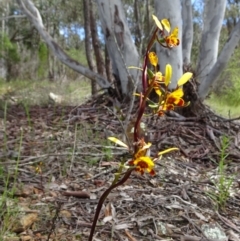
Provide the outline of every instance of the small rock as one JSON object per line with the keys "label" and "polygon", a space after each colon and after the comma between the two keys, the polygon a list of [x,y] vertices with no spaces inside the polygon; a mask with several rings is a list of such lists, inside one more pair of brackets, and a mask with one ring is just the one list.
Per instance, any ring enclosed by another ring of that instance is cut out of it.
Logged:
{"label": "small rock", "polygon": [[215,239],[221,241],[227,241],[228,239],[226,235],[220,226],[216,223],[212,223],[210,224],[203,224],[201,227],[202,230],[205,236],[210,239]]}
{"label": "small rock", "polygon": [[72,215],[69,211],[65,210],[61,210],[63,211],[60,211],[60,216],[63,217],[67,218],[71,218]]}
{"label": "small rock", "polygon": [[25,215],[21,217],[17,220],[15,220],[13,224],[12,229],[11,231],[17,233],[18,233],[22,232],[26,230],[37,220],[38,216],[38,214],[36,213],[32,213]]}
{"label": "small rock", "polygon": [[49,94],[49,98],[50,102],[56,103],[57,104],[61,104],[63,101],[63,97],[59,95],[53,94],[55,93],[50,92]]}
{"label": "small rock", "polygon": [[4,236],[3,239],[3,241],[20,241],[20,238],[15,236],[11,236],[11,237]]}
{"label": "small rock", "polygon": [[28,235],[24,236],[21,236],[21,241],[33,241],[32,237]]}

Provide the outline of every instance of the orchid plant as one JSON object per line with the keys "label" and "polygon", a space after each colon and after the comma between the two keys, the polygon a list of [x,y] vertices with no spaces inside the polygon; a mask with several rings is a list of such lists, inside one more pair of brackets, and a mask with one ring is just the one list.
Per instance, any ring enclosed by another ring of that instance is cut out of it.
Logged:
{"label": "orchid plant", "polygon": [[[111,191],[115,188],[123,184],[130,176],[133,171],[138,172],[143,175],[146,172],[153,176],[156,174],[154,168],[156,161],[160,159],[162,155],[171,151],[178,150],[178,148],[174,147],[159,152],[155,158],[151,158],[149,154],[150,152],[151,143],[145,141],[143,136],[140,135],[140,126],[141,120],[145,112],[147,106],[151,108],[155,115],[162,116],[168,111],[176,109],[174,108],[184,107],[190,104],[183,100],[184,93],[182,87],[182,86],[191,79],[192,75],[190,72],[184,73],[182,77],[178,80],[176,88],[174,90],[170,90],[169,86],[171,82],[172,68],[170,64],[167,64],[165,68],[165,76],[158,69],[158,58],[156,53],[150,50],[155,42],[159,43],[162,47],[170,49],[179,45],[180,43],[178,36],[178,29],[176,26],[171,32],[171,27],[170,22],[166,19],[159,20],[154,14],[153,19],[156,25],[156,28],[148,44],[144,58],[142,72],[142,93],[135,93],[139,98],[139,109],[134,127],[134,141],[132,144],[133,150],[123,142],[115,137],[108,137],[109,140],[127,149],[132,157],[130,160],[122,160],[119,167],[112,184],[102,195],[99,200],[97,207],[89,238],[88,240],[92,241],[94,232],[100,211],[105,200]],[[154,90],[158,97],[157,103],[150,99],[150,95]],[[151,63],[152,68],[148,68],[148,63]]]}

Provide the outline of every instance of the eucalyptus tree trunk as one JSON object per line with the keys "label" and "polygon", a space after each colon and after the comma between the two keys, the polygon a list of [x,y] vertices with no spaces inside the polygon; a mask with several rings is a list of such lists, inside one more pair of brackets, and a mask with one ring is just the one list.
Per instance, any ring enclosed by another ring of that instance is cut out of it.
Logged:
{"label": "eucalyptus tree trunk", "polygon": [[124,12],[123,6],[121,0],[112,0],[108,1],[104,0],[97,0],[98,8],[99,15],[109,55],[112,62],[113,72],[115,77],[120,83],[122,93],[124,97],[131,97],[134,84],[139,80],[139,70],[135,69],[129,69],[128,66],[139,66],[139,56],[135,46],[132,39],[130,31],[128,27],[126,18]]}
{"label": "eucalyptus tree trunk", "polygon": [[[202,81],[200,85],[199,90],[198,92],[201,99],[203,100],[205,99],[212,88],[214,84],[216,84],[217,81],[224,68],[226,67],[232,55],[240,40],[240,21],[239,19],[237,24],[233,29],[219,56],[216,63],[214,65],[211,70],[208,74]],[[238,94],[240,93],[235,93]]]}
{"label": "eucalyptus tree trunk", "polygon": [[182,52],[183,64],[186,65],[190,64],[191,62],[191,53],[193,38],[193,28],[192,9],[192,1],[190,0],[183,0],[182,3],[182,21],[183,25],[182,30],[183,28],[182,37]]}
{"label": "eucalyptus tree trunk", "polygon": [[[175,88],[178,80],[182,75],[183,71],[182,48],[179,46],[175,47],[171,49],[165,48],[162,47],[157,44],[157,52],[159,59],[160,69],[164,74],[166,64],[171,64],[173,71],[170,88]],[[166,18],[170,20],[171,28],[172,31],[175,27],[179,27],[179,34],[178,34],[180,42],[180,46],[182,43],[181,36],[182,36],[181,13],[181,1],[179,0],[164,0],[158,1],[160,0],[155,0],[155,7],[156,13],[155,13],[160,20]]]}
{"label": "eucalyptus tree trunk", "polygon": [[[200,51],[198,59],[197,72],[198,80],[201,85],[206,85],[207,77],[217,60],[219,43],[220,32],[222,27],[226,5],[227,0],[205,0],[203,19],[203,29],[201,41],[200,46]],[[202,98],[204,97],[203,90],[203,86],[199,91],[200,97]]]}

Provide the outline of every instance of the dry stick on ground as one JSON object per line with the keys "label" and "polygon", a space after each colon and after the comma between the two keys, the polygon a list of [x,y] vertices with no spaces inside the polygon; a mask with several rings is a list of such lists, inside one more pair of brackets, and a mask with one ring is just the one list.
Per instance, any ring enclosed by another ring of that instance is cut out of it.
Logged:
{"label": "dry stick on ground", "polygon": [[220,218],[223,223],[237,232],[240,233],[240,229],[235,226],[235,224],[234,224],[229,220],[226,218],[222,216],[216,211],[217,216]]}
{"label": "dry stick on ground", "polygon": [[[208,239],[202,231],[198,226],[198,225],[195,224],[190,218],[191,217],[188,217],[183,214],[181,215],[180,216],[185,219],[190,223],[194,226],[192,227],[195,227],[201,234],[202,232],[202,234],[204,238],[205,239],[201,238],[198,240],[200,241],[204,240],[209,241],[215,241],[217,240],[212,240]],[[185,240],[187,239],[183,239],[183,241],[190,241],[189,239]],[[195,240],[197,240],[196,238]]]}
{"label": "dry stick on ground", "polygon": [[76,146],[77,138],[77,126],[75,123],[75,127],[74,142],[73,149],[72,153],[71,162],[69,170],[69,173],[71,173],[74,161],[75,155]]}
{"label": "dry stick on ground", "polygon": [[131,241],[137,241],[130,233],[130,231],[129,233],[127,229],[125,229],[125,233],[130,240]]}

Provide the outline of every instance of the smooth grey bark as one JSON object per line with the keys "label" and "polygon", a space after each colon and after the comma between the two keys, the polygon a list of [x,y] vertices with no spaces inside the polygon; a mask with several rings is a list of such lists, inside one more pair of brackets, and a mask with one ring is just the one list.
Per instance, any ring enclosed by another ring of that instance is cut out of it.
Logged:
{"label": "smooth grey bark", "polygon": [[192,9],[192,1],[190,0],[183,0],[182,3],[182,19],[183,23],[182,30],[182,52],[183,64],[186,65],[190,64],[191,62],[191,53],[193,38],[193,28]]}
{"label": "smooth grey bark", "polygon": [[206,82],[207,76],[217,60],[220,32],[222,27],[226,5],[227,0],[205,0],[203,19],[203,29],[198,60],[197,71],[198,80],[200,84],[204,84]]}
{"label": "smooth grey bark", "polygon": [[132,95],[133,85],[138,82],[139,78],[139,70],[135,69],[128,69],[129,66],[134,66],[139,67],[139,56],[137,50],[130,33],[121,0],[97,0],[99,16],[104,34],[108,52],[113,66],[113,72],[116,77],[120,80],[121,84],[121,90],[124,96],[130,97]]}
{"label": "smooth grey bark", "polygon": [[104,78],[100,75],[83,66],[78,62],[74,60],[68,55],[67,55],[63,50],[54,40],[48,33],[45,28],[40,14],[38,10],[30,0],[17,0],[17,2],[30,21],[38,31],[41,36],[44,40],[55,56],[63,63],[72,69],[81,74],[92,80],[97,81],[97,82],[102,88],[106,88],[110,87],[110,83]]}
{"label": "smooth grey bark", "polygon": [[240,19],[237,24],[233,29],[219,56],[216,63],[215,64],[209,73],[204,80],[200,85],[199,90],[199,95],[202,100],[206,98],[212,87],[217,81],[220,75],[226,66],[230,59],[230,58],[234,52],[234,51],[240,40]]}
{"label": "smooth grey bark", "polygon": [[[164,48],[161,46],[157,44],[157,52],[159,59],[160,69],[164,74],[166,64],[171,64],[173,70],[170,88],[175,88],[178,80],[182,75],[183,71],[182,69],[183,65],[182,56],[182,48],[179,46],[175,47],[171,49]],[[172,31],[175,27],[179,27],[179,34],[180,46],[182,43],[182,38],[181,40],[182,33],[181,10],[181,1],[179,0],[164,0],[158,1],[160,0],[155,0],[155,7],[156,13],[155,13],[159,19],[160,20],[166,18],[170,20],[171,28]]]}

